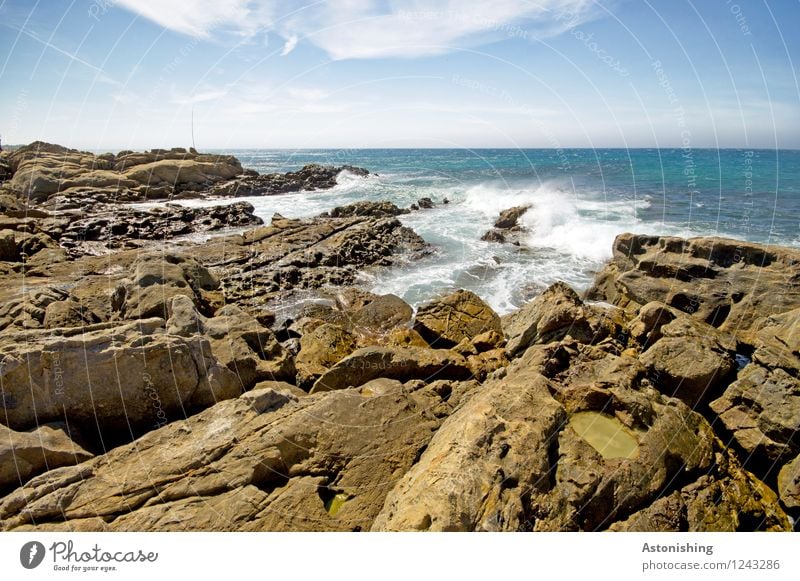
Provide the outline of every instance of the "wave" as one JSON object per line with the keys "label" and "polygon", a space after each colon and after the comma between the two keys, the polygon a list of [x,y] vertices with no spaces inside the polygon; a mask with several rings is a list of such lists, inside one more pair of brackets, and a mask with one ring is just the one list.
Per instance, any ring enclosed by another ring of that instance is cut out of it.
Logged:
{"label": "wave", "polygon": [[551,249],[583,261],[600,262],[610,258],[613,239],[621,232],[635,230],[640,223],[637,216],[639,211],[650,207],[651,200],[647,197],[636,200],[610,199],[599,192],[579,192],[558,182],[545,182],[530,188],[502,188],[489,184],[483,184],[469,188],[465,194],[464,206],[485,216],[492,221],[504,210],[515,206],[530,205],[531,209],[523,215],[520,221],[530,232],[526,239],[527,245],[535,249]]}

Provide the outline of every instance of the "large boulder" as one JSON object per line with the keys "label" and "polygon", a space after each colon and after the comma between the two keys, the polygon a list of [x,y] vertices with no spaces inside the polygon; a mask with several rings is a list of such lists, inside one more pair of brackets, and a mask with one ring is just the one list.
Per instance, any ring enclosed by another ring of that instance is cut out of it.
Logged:
{"label": "large boulder", "polygon": [[167,322],[167,329],[170,333],[186,337],[198,336],[208,341],[211,353],[216,360],[235,374],[241,384],[241,389],[248,390],[260,381],[271,381],[294,380],[295,366],[291,354],[283,348],[271,330],[265,327],[251,315],[234,305],[227,305],[218,310],[213,318],[206,318],[198,312],[192,300],[185,296],[179,295],[172,298],[171,307],[172,316]]}
{"label": "large boulder", "polygon": [[752,361],[739,372],[735,380],[711,405],[726,433],[731,435],[736,446],[742,451],[745,463],[761,474],[775,474],[785,462],[789,461],[800,452],[800,441],[797,436],[800,425],[800,381],[797,376],[800,369],[800,308],[791,311],[759,320],[758,330],[753,341],[755,349],[751,357]]}
{"label": "large boulder", "polygon": [[303,335],[300,339],[300,350],[296,358],[297,378],[298,385],[310,389],[314,382],[338,362],[349,355],[356,349],[357,341],[353,334],[340,327],[331,324],[323,323],[309,333]]}
{"label": "large boulder", "polygon": [[115,297],[116,308],[125,319],[134,319],[154,317],[169,318],[169,305],[176,296],[187,296],[201,310],[208,310],[210,294],[219,289],[220,284],[217,278],[205,267],[192,258],[174,254],[148,253],[139,257],[133,265],[133,273],[130,281],[118,287]]}
{"label": "large boulder", "polygon": [[76,467],[63,468],[40,475],[0,501],[0,530],[230,531],[368,530],[397,479],[415,462],[442,420],[432,410],[445,415],[450,412],[446,398],[457,388],[449,385],[427,386],[419,382],[405,383],[378,380],[355,390],[295,398],[278,394],[270,387],[216,405],[188,419],[175,422]]}
{"label": "large boulder", "polygon": [[652,301],[663,302],[714,326],[748,339],[752,331],[757,330],[759,319],[800,307],[800,250],[720,238],[694,238],[690,239],[628,234],[621,234],[615,239],[612,260],[597,276],[593,286],[587,293],[588,298],[607,301],[625,308],[635,309]]}
{"label": "large boulder", "polygon": [[396,295],[389,294],[377,297],[353,313],[352,322],[356,330],[367,333],[373,332],[384,333],[400,326],[406,326],[411,322],[413,315],[413,308]]}
{"label": "large boulder", "polygon": [[204,155],[178,148],[170,150],[155,150],[143,153],[121,152],[119,156],[109,155],[96,155],[41,142],[36,142],[11,152],[7,159],[14,173],[8,183],[9,187],[24,199],[33,202],[43,202],[58,196],[68,201],[74,197],[83,197],[92,192],[95,201],[111,202],[144,200],[158,186],[164,185],[170,188],[161,190],[164,197],[174,190],[208,188],[214,184],[242,174],[243,170],[238,160],[231,156]]}
{"label": "large boulder", "polygon": [[[642,375],[633,358],[615,356],[596,347],[568,351],[562,372],[550,368],[545,353],[554,347],[535,346],[509,368],[505,377],[491,380],[446,419],[418,461],[390,493],[371,530],[490,531],[543,531],[627,529],[638,530],[647,522],[652,530],[732,531],[737,530],[790,530],[790,524],[774,493],[751,474],[743,470],[734,457],[719,443],[707,421],[680,401],[665,397],[641,382]],[[662,520],[640,518],[643,511],[668,513]],[[672,495],[669,507],[663,507],[663,499]]]}
{"label": "large boulder", "polygon": [[717,394],[720,387],[726,384],[737,366],[733,355],[712,338],[700,336],[689,337],[667,337],[661,339],[643,353],[639,360],[649,369],[651,379],[661,392],[676,397],[693,406],[708,400]]}
{"label": "large boulder", "polygon": [[314,383],[311,393],[357,387],[377,378],[397,379],[403,381],[414,379],[429,381],[444,379],[464,380],[472,377],[472,372],[464,357],[452,351],[414,347],[365,347],[354,352],[342,360],[325,373]]}
{"label": "large boulder", "polygon": [[414,328],[431,346],[441,348],[448,348],[456,345],[465,339],[469,340],[488,331],[502,332],[500,317],[493,311],[491,307],[471,291],[460,290],[442,298],[420,306],[417,312],[414,322]]}
{"label": "large boulder", "polygon": [[27,430],[44,422],[65,421],[88,434],[99,431],[113,440],[126,438],[185,415],[188,411],[209,406],[217,401],[239,395],[241,387],[234,373],[219,363],[212,355],[208,340],[200,337],[184,338],[163,333],[164,320],[145,319],[134,323],[117,326],[99,325],[100,328],[54,335],[49,332],[33,331],[5,335],[0,343],[3,364],[0,373],[3,389],[3,418],[13,430]]}
{"label": "large boulder", "polygon": [[552,285],[513,315],[505,329],[505,334],[508,340],[506,348],[510,356],[515,356],[521,353],[532,344],[547,343],[560,339],[568,335],[581,339],[588,339],[592,334],[587,312],[579,296],[565,283],[558,282]]}
{"label": "large boulder", "polygon": [[735,381],[729,385],[721,396],[710,404],[711,409],[717,414],[722,425],[733,437],[734,442],[744,451],[744,458],[748,464],[767,472],[774,471],[800,451],[798,432],[800,428],[800,381],[782,368],[768,369],[755,363],[744,368]]}
{"label": "large boulder", "polygon": [[28,432],[18,432],[0,424],[0,491],[19,487],[38,474],[64,466],[70,466],[90,459],[94,455],[77,444],[67,435],[64,425],[43,425]]}

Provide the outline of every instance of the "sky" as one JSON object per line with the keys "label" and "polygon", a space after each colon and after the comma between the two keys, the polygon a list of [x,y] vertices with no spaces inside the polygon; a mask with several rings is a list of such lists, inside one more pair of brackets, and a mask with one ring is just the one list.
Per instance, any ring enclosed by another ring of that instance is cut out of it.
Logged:
{"label": "sky", "polygon": [[348,0],[308,2],[261,0],[0,0],[0,134],[4,143],[25,143],[38,139],[83,149],[113,150],[196,145],[200,149],[227,148],[502,147],[691,147],[800,148],[800,34],[800,0]]}

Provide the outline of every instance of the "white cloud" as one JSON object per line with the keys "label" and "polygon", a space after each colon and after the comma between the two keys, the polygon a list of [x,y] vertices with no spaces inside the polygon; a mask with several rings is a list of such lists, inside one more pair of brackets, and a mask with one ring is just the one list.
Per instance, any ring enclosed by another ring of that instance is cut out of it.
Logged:
{"label": "white cloud", "polygon": [[272,1],[234,0],[115,0],[118,5],[142,16],[166,28],[192,36],[204,38],[209,37],[212,32],[226,31],[242,35],[249,36],[269,26],[272,19]]}
{"label": "white cloud", "polygon": [[286,41],[281,52],[281,56],[285,56],[292,52],[296,46],[298,42],[298,35],[291,35]]}
{"label": "white cloud", "polygon": [[592,17],[595,12],[595,0],[388,0],[344,0],[309,3],[296,1],[262,0],[118,0],[119,5],[172,30],[197,37],[208,38],[227,33],[245,37],[273,31],[286,38],[281,54],[286,55],[294,49],[300,36],[319,47],[334,59],[396,57],[414,57],[444,53],[466,46],[474,46],[508,37],[532,39],[555,35]]}

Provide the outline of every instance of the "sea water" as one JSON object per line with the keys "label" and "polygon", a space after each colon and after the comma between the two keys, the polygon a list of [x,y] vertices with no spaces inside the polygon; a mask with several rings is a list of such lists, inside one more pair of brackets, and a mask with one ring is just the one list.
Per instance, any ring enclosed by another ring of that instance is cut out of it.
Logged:
{"label": "sea water", "polygon": [[[594,275],[611,256],[614,237],[623,232],[685,236],[718,236],[800,247],[800,150],[620,149],[584,150],[427,149],[339,150],[225,150],[239,158],[245,166],[263,173],[292,171],[308,163],[357,165],[378,174],[363,178],[344,172],[332,190],[243,199],[253,204],[258,215],[268,222],[275,212],[288,217],[310,217],[338,206],[362,200],[389,200],[404,208],[425,196],[437,203],[433,210],[421,210],[399,218],[437,249],[431,256],[409,264],[363,274],[362,284],[376,292],[397,294],[414,306],[457,287],[473,290],[501,313],[509,312],[549,284],[561,279],[581,291],[591,283]],[[524,247],[480,241],[502,210],[519,205],[532,205],[520,221],[527,229]],[[187,205],[207,205],[221,201],[181,201]]]}

